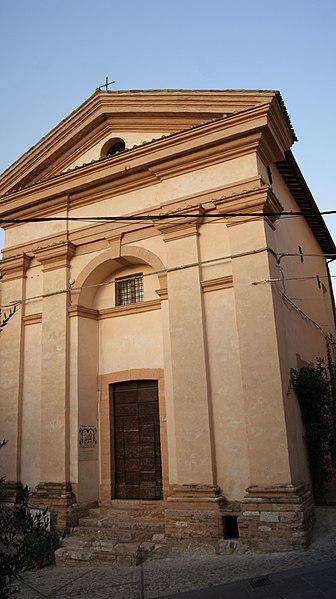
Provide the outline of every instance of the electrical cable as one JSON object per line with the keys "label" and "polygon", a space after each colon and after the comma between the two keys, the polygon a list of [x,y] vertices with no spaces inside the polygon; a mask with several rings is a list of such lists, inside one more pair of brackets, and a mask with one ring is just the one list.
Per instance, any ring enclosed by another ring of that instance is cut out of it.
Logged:
{"label": "electrical cable", "polygon": [[[110,222],[127,221],[166,220],[172,218],[215,218],[247,217],[245,218],[258,217],[277,216],[282,217],[301,216],[305,217],[310,216],[315,216],[315,212],[309,211],[305,212],[301,211],[286,211],[278,212],[274,211],[272,212],[249,212],[215,213],[217,214],[210,213],[198,214],[176,213],[149,215],[148,214],[139,216],[133,215],[78,217],[40,217],[18,218],[0,218],[0,224],[12,224],[42,222],[60,222],[64,221],[81,222]],[[336,210],[318,212],[321,215],[332,215],[336,214]]]}
{"label": "electrical cable", "polygon": [[[292,257],[304,255],[306,254],[296,253],[288,254],[277,253],[271,248],[267,246],[266,247],[239,253],[226,255],[206,260],[193,262],[186,264],[150,272],[148,273],[143,273],[143,277],[166,274],[173,272],[180,271],[190,268],[202,266],[224,261],[253,255],[267,251],[271,253],[276,259],[279,267],[279,257],[287,256]],[[71,287],[44,294],[42,294],[21,300],[16,300],[8,304],[1,306],[0,309],[13,307],[14,304],[19,305],[28,303],[32,301],[37,301],[47,297],[65,293],[79,292],[84,289],[97,288],[116,283],[116,279],[113,278],[108,281],[91,285],[84,285],[81,287]],[[268,279],[252,282],[252,285],[257,285],[265,283],[305,280],[316,280],[317,275],[300,277],[284,277],[277,279]],[[318,275],[319,279],[336,278],[336,275]],[[325,256],[322,254],[307,254],[309,256]]]}
{"label": "electrical cable", "polygon": [[[272,249],[266,246],[266,247],[253,250],[232,255],[228,255],[214,258],[202,261],[198,261],[186,264],[150,272],[148,273],[143,273],[142,277],[147,277],[149,276],[167,274],[171,272],[181,271],[190,268],[197,267],[222,261],[253,255],[267,251],[274,253]],[[15,300],[9,304],[3,305],[0,309],[10,307],[14,305],[19,305],[28,303],[31,301],[35,301],[60,294],[66,293],[77,292],[85,289],[102,287],[106,285],[115,284],[116,279],[110,279],[109,281],[90,285],[84,285],[81,287],[74,287],[70,286],[69,288],[59,290],[45,294],[41,294],[37,296],[33,296],[24,300]],[[131,280],[132,276],[129,277]]]}

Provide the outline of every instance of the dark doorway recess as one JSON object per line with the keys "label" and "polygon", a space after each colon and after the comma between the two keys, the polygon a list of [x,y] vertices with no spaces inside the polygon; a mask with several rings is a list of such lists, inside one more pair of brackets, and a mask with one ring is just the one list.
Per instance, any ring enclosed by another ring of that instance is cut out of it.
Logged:
{"label": "dark doorway recess", "polygon": [[158,398],[158,381],[143,380],[113,384],[113,416],[111,420],[114,426],[111,437],[114,441],[114,461],[115,497],[129,499],[162,499],[162,482],[159,411]]}
{"label": "dark doorway recess", "polygon": [[223,518],[224,532],[224,538],[227,539],[238,539],[239,537],[238,520],[237,516],[229,515],[231,516],[224,516]]}

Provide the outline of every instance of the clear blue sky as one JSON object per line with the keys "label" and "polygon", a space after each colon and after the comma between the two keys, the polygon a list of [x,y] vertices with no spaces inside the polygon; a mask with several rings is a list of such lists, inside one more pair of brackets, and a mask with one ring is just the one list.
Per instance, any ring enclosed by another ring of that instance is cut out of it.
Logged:
{"label": "clear blue sky", "polygon": [[[125,2],[113,0],[3,0],[0,5],[0,41],[1,85],[0,108],[0,173],[86,99],[108,76],[116,82],[114,89],[178,88],[207,89],[280,89],[299,140],[293,147],[294,154],[321,210],[333,209],[335,205],[333,178],[336,163],[335,149],[336,129],[335,114],[336,4],[334,0],[283,0],[279,3],[268,0],[178,0],[129,0]],[[336,237],[336,216],[326,219],[331,232]],[[0,235],[0,248],[4,239]]]}

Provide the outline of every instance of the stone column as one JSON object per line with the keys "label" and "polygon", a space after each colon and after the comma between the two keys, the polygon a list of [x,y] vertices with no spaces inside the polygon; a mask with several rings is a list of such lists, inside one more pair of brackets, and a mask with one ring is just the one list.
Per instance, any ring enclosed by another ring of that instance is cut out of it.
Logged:
{"label": "stone column", "polygon": [[71,505],[75,500],[69,479],[69,326],[68,305],[69,267],[75,248],[70,242],[63,242],[53,247],[39,250],[35,254],[37,260],[42,264],[43,272],[42,331],[41,429],[41,439],[40,482],[32,500],[40,506],[48,507],[55,517],[57,528],[71,524]]}
{"label": "stone column", "polygon": [[202,219],[202,211],[197,207],[191,210],[200,216],[183,219],[177,217],[174,221],[155,223],[163,235],[166,246],[168,277],[168,314],[166,314],[166,331],[169,327],[169,339],[166,343],[168,349],[165,353],[165,374],[168,436],[169,442],[169,474],[170,482],[166,513],[166,536],[172,539],[187,540],[214,546],[222,536],[222,522],[219,508],[222,498],[216,484],[216,471],[213,447],[213,438],[206,349],[206,338],[199,262],[198,227]]}
{"label": "stone column", "polygon": [[[5,306],[15,302],[16,312],[1,332],[0,355],[0,439],[5,439],[9,442],[2,449],[0,454],[1,464],[1,473],[6,476],[7,499],[14,501],[16,493],[21,485],[21,465],[22,407],[23,356],[24,348],[24,330],[23,319],[25,307],[26,273],[31,259],[24,253],[18,256],[6,258],[1,261],[2,285],[1,306]],[[2,317],[10,312],[10,308],[5,307],[2,313]]]}

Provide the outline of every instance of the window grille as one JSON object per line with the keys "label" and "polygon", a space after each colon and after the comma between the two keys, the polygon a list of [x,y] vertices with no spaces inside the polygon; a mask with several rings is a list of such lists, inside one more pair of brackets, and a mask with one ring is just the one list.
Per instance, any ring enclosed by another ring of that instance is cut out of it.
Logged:
{"label": "window grille", "polygon": [[143,282],[143,277],[142,273],[133,276],[116,279],[116,306],[125,305],[144,301]]}

